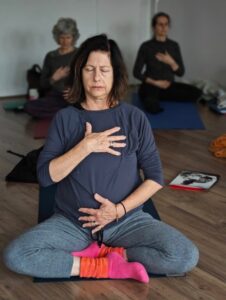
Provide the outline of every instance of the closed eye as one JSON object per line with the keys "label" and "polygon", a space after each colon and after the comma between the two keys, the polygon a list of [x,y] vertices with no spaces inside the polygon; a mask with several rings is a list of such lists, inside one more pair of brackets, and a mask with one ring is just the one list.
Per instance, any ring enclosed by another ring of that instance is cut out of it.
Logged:
{"label": "closed eye", "polygon": [[90,72],[91,72],[95,69],[92,67],[85,67],[85,71]]}
{"label": "closed eye", "polygon": [[110,69],[108,68],[102,68],[100,69],[102,73],[103,71],[105,73],[106,72],[110,72]]}

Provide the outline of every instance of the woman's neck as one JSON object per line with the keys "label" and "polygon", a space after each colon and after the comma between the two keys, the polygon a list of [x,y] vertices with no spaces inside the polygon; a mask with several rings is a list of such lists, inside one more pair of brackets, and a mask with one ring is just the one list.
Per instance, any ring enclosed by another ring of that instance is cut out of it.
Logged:
{"label": "woman's neck", "polygon": [[74,51],[75,47],[73,46],[66,48],[59,48],[58,50],[61,55],[69,53],[73,51]]}
{"label": "woman's neck", "polygon": [[80,104],[82,105],[81,106],[86,110],[90,110],[95,111],[100,110],[104,110],[109,108],[109,105],[106,100],[98,99],[100,100],[96,99],[88,99],[90,100],[86,100]]}
{"label": "woman's neck", "polygon": [[167,38],[167,36],[157,36],[156,34],[155,38],[156,40],[161,42],[165,42]]}

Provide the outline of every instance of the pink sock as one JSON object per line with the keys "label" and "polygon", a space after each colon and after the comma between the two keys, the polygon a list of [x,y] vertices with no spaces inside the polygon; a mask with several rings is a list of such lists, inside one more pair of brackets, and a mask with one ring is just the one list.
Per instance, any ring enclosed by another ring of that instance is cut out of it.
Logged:
{"label": "pink sock", "polygon": [[100,251],[101,248],[100,248],[96,242],[95,242],[91,244],[86,248],[82,250],[77,252],[75,251],[71,253],[72,256],[85,257],[95,258],[99,256],[98,255]]}
{"label": "pink sock", "polygon": [[144,283],[148,283],[149,281],[149,277],[143,265],[137,262],[128,262],[123,259],[119,254],[115,253],[110,253],[106,256],[109,260],[109,268],[108,270],[109,278],[122,279],[130,278]]}
{"label": "pink sock", "polygon": [[95,258],[98,257],[105,257],[108,253],[113,252],[115,252],[122,256],[124,255],[124,249],[121,247],[108,247],[103,244],[102,244],[100,248],[96,242],[95,242],[91,244],[86,248],[82,250],[77,252],[75,251],[71,253],[72,256],[85,257]]}

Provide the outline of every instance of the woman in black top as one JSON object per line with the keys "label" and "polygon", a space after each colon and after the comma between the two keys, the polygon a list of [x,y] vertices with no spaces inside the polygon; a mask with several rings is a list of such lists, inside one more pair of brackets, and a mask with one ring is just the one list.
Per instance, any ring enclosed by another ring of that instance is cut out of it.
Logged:
{"label": "woman in black top", "polygon": [[183,76],[185,71],[183,61],[178,43],[172,40],[168,39],[167,35],[169,30],[170,22],[170,16],[164,13],[160,12],[153,17],[152,21],[153,35],[152,39],[143,43],[138,52],[133,72],[136,78],[142,81],[139,91],[139,94],[146,110],[152,113],[159,113],[164,109],[160,108],[159,100],[184,101],[196,101],[201,95],[201,91],[197,88],[187,84],[175,82],[174,79],[174,75]]}

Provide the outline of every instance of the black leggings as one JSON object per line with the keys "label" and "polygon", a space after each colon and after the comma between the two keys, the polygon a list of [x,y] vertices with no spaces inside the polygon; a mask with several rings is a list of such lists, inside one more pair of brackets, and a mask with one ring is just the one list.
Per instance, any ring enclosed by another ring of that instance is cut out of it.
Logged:
{"label": "black leggings", "polygon": [[139,93],[140,98],[143,103],[146,110],[154,113],[159,112],[160,108],[160,104],[159,101],[163,100],[167,101],[190,102],[195,102],[201,97],[202,93],[202,91],[196,87],[193,86],[188,84],[176,82],[173,82],[170,86],[170,87],[166,89],[162,89],[152,85],[144,83],[140,86]]}
{"label": "black leggings", "polygon": [[51,118],[61,109],[69,105],[64,99],[61,92],[56,91],[52,91],[43,97],[36,100],[28,101],[25,105],[24,109],[27,113],[33,117],[42,119],[45,118]]}

